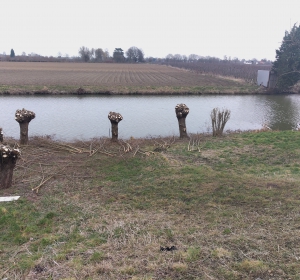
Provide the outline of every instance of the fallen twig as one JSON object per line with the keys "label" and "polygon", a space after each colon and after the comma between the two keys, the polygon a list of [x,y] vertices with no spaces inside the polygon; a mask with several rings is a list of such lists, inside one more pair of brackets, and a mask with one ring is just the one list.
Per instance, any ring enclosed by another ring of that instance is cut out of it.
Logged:
{"label": "fallen twig", "polygon": [[114,155],[110,153],[102,151],[100,151],[98,152],[106,155],[111,156],[113,157]]}
{"label": "fallen twig", "polygon": [[131,145],[123,140],[121,141],[124,142],[126,146],[125,146],[121,144],[125,153],[132,151],[132,149]]}
{"label": "fallen twig", "polygon": [[95,150],[91,150],[89,156],[92,156],[97,153],[97,151],[101,148],[99,148]]}
{"label": "fallen twig", "polygon": [[42,185],[48,181],[53,177],[56,175],[53,175],[51,176],[45,180],[40,183],[37,187],[33,188],[32,187],[32,191],[36,191],[37,194],[39,190]]}
{"label": "fallen twig", "polygon": [[142,151],[138,150],[138,152],[144,155],[149,156],[151,155],[149,154],[156,154],[154,152],[150,151]]}
{"label": "fallen twig", "polygon": [[1,280],[2,278],[13,266],[14,265],[11,266],[0,275]]}

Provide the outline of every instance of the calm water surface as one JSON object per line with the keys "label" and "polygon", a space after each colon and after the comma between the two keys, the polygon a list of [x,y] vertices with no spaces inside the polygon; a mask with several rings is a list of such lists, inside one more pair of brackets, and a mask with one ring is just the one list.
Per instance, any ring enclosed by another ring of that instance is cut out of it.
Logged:
{"label": "calm water surface", "polygon": [[239,130],[259,129],[265,124],[273,129],[290,130],[300,123],[300,95],[281,95],[271,96],[267,95],[253,96],[235,96],[103,96],[0,96],[0,126],[3,130],[5,136],[19,137],[19,125],[14,119],[15,110],[24,108],[36,112],[36,118],[29,124],[29,135],[53,135],[56,139],[65,140],[80,139],[85,140],[95,137],[105,137],[110,136],[110,123],[107,117],[110,110],[122,113],[123,119],[119,124],[119,137],[127,139],[132,136],[136,138],[142,137],[179,135],[178,124],[175,112],[175,106],[179,103],[184,103],[190,108],[190,112],[186,119],[187,131],[191,133],[206,132],[210,131],[210,112],[215,107],[231,109],[231,117],[224,129]]}

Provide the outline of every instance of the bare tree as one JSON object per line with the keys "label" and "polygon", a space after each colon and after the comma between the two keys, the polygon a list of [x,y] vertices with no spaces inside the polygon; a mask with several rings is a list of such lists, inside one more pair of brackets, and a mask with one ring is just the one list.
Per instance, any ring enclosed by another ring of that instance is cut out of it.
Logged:
{"label": "bare tree", "polygon": [[93,47],[90,51],[89,49],[89,54],[90,60],[95,60],[95,51]]}
{"label": "bare tree", "polygon": [[174,60],[178,61],[182,61],[183,59],[182,55],[178,54],[175,54],[173,58]]}
{"label": "bare tree", "polygon": [[23,108],[22,110],[16,110],[15,116],[15,120],[19,123],[20,127],[20,144],[26,145],[27,143],[28,145],[28,130],[29,122],[33,119],[35,118],[35,113],[31,111],[29,111]]}
{"label": "bare tree", "polygon": [[104,53],[104,60],[108,60],[110,57],[110,55],[108,49],[106,49]]}
{"label": "bare tree", "polygon": [[5,189],[11,187],[12,183],[13,171],[16,164],[16,162],[21,152],[17,149],[11,149],[10,147],[0,144],[0,189]]}
{"label": "bare tree", "polygon": [[180,138],[188,138],[186,127],[186,125],[185,120],[189,112],[189,109],[185,104],[181,103],[182,104],[177,104],[175,108],[175,111],[178,121],[179,124]]}
{"label": "bare tree", "polygon": [[121,114],[114,112],[110,111],[108,115],[108,119],[109,119],[111,123],[112,137],[112,141],[118,141],[118,124],[123,118]]}
{"label": "bare tree", "polygon": [[86,47],[82,46],[79,50],[79,54],[80,56],[84,62],[88,62],[91,58],[91,54],[92,55],[90,50]]}
{"label": "bare tree", "polygon": [[219,108],[214,108],[211,113],[212,126],[213,132],[213,136],[222,136],[224,128],[226,124],[230,117],[231,111],[227,109],[225,111],[223,108],[222,112]]}
{"label": "bare tree", "polygon": [[142,50],[134,46],[132,47],[130,47],[126,52],[127,60],[131,62],[143,62],[144,60],[144,54]]}
{"label": "bare tree", "polygon": [[104,60],[105,54],[103,50],[101,49],[103,48],[99,48],[94,51],[95,55],[95,61],[100,62]]}
{"label": "bare tree", "polygon": [[166,57],[166,61],[168,61],[168,62],[174,59],[174,56],[172,54],[168,54]]}
{"label": "bare tree", "polygon": [[195,54],[190,54],[188,58],[188,61],[193,62],[193,61],[197,61],[199,58],[199,56]]}

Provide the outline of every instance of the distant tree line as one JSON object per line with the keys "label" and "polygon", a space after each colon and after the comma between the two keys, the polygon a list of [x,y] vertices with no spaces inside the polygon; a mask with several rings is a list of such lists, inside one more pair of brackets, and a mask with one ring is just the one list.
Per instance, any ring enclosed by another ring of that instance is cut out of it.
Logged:
{"label": "distant tree line", "polygon": [[105,51],[104,52],[102,48],[94,49],[90,49],[84,46],[82,46],[79,50],[79,56],[83,62],[115,62],[119,63],[128,62],[130,63],[145,62],[144,56],[144,52],[140,49],[134,46],[129,48],[124,54],[124,52],[122,48],[115,48],[115,49],[111,58],[107,50]]}
{"label": "distant tree line", "polygon": [[190,54],[188,57],[184,55],[176,54],[175,55],[169,54],[164,60],[160,60],[158,63],[194,71],[200,74],[208,74],[226,76],[243,79],[250,83],[256,83],[258,70],[270,70],[272,66],[272,62],[265,59],[259,61],[255,59],[250,60],[252,61],[240,60],[236,58],[231,59],[224,55],[224,59],[213,57],[202,57],[195,54]]}
{"label": "distant tree line", "polygon": [[63,57],[60,52],[57,56],[58,57],[50,56],[42,56],[36,53],[31,53],[27,54],[23,51],[21,55],[16,55],[14,49],[11,49],[10,54],[11,55],[6,55],[5,51],[4,53],[0,54],[0,61],[24,62],[79,62],[81,61],[80,57],[71,57],[67,54],[66,53]]}
{"label": "distant tree line", "polygon": [[202,56],[195,54],[190,54],[189,56],[178,54],[169,54],[165,57],[164,61],[167,62],[201,62],[199,61],[208,62],[224,62],[229,63],[252,64],[262,64],[271,65],[272,61],[266,59],[262,59],[259,61],[255,58],[254,58],[250,60],[241,59],[241,60],[236,57],[232,58],[225,55],[223,59],[221,59],[217,57],[206,56]]}
{"label": "distant tree line", "polygon": [[35,54],[33,55],[16,55],[13,57],[9,56],[11,55],[6,55],[0,54],[0,61],[22,62],[81,62],[81,59],[78,57],[63,57],[43,56]]}
{"label": "distant tree line", "polygon": [[87,62],[107,62],[110,60],[110,56],[108,51],[103,51],[103,49],[101,48],[93,49],[95,48],[90,49],[84,46],[82,46],[79,50],[79,56],[82,61]]}

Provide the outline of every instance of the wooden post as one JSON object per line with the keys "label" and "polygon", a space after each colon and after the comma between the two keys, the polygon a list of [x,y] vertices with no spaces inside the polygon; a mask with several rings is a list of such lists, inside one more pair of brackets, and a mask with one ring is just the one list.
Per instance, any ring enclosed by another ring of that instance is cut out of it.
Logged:
{"label": "wooden post", "polygon": [[25,145],[28,144],[28,130],[29,122],[33,119],[35,118],[35,113],[31,111],[29,111],[23,108],[22,110],[16,110],[15,116],[15,120],[19,123],[20,127],[20,143],[21,145]]}
{"label": "wooden post", "polygon": [[111,123],[112,139],[110,140],[114,141],[118,141],[118,124],[123,118],[121,114],[114,112],[109,112],[108,117]]}
{"label": "wooden post", "polygon": [[12,182],[13,172],[15,166],[18,158],[21,152],[17,149],[12,149],[9,147],[1,144],[0,147],[0,189],[5,189],[11,187]]}
{"label": "wooden post", "polygon": [[178,121],[179,124],[180,138],[188,138],[186,127],[186,123],[185,120],[187,116],[189,113],[189,109],[185,104],[181,103],[182,104],[177,104],[175,108],[175,111]]}

